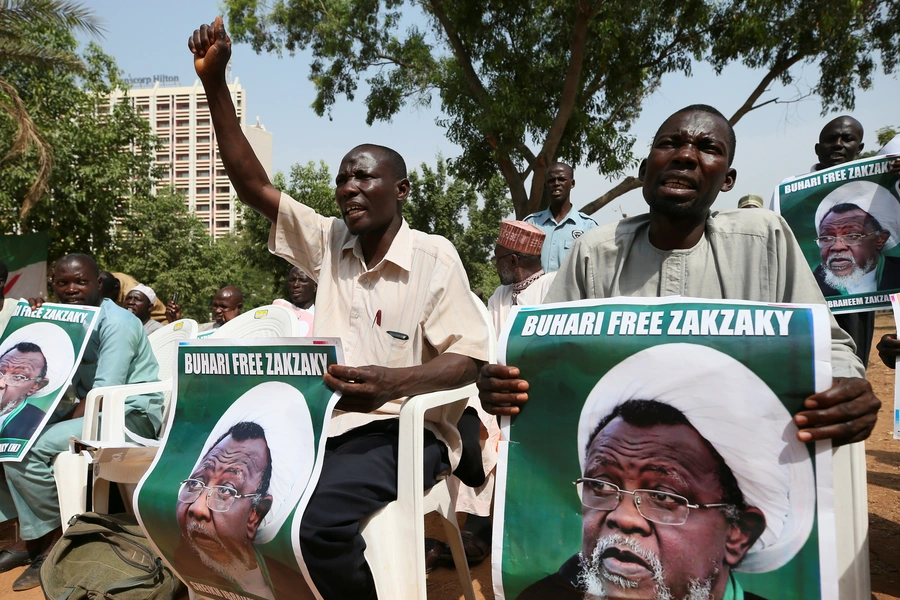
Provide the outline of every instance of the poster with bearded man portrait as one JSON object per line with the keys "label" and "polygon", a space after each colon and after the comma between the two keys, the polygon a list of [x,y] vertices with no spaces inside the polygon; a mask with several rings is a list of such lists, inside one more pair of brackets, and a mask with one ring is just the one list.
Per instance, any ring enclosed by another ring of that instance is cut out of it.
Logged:
{"label": "poster with bearded man portrait", "polygon": [[504,417],[495,503],[493,562],[495,595],[506,599],[783,600],[838,599],[830,443],[807,444],[799,441],[792,415],[802,410],[805,398],[831,386],[829,315],[824,305],[785,305],[683,298],[618,298],[520,308],[508,318],[498,353],[505,363],[517,366],[529,384],[527,404],[515,418]]}
{"label": "poster with bearded man portrait", "polygon": [[140,482],[135,498],[136,514],[151,543],[167,564],[197,597],[239,600],[314,600],[314,595],[297,542],[300,520],[309,495],[316,485],[331,412],[338,397],[323,384],[322,373],[342,357],[338,340],[298,338],[261,340],[191,340],[180,343],[170,418],[156,460]]}
{"label": "poster with bearded man portrait", "polygon": [[889,172],[889,164],[897,156],[879,156],[841,164],[782,182],[777,188],[774,207],[785,219],[794,233],[829,306],[834,313],[871,311],[890,307],[889,295],[900,290],[900,181]]}

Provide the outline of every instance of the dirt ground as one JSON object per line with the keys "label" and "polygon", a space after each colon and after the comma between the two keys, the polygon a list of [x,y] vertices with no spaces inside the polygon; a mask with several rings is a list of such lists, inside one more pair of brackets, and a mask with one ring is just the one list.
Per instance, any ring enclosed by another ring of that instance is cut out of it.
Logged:
{"label": "dirt ground", "polygon": [[[868,486],[870,531],[869,538],[873,599],[882,600],[900,600],[900,442],[891,438],[891,415],[893,408],[894,372],[881,364],[873,347],[868,376],[877,395],[884,403],[876,428],[867,443]],[[462,600],[463,596],[455,570],[442,567],[427,576],[428,600]],[[17,593],[10,592],[12,583],[25,568],[20,568],[0,575],[0,600],[44,600],[40,589]],[[476,595],[479,600],[494,600],[489,560],[471,569]],[[876,321],[875,342],[885,333],[894,331],[893,319],[889,313],[878,314]],[[436,514],[426,517],[426,535],[442,538],[443,531]],[[0,546],[5,545],[2,540],[9,539],[11,531],[0,528]]]}

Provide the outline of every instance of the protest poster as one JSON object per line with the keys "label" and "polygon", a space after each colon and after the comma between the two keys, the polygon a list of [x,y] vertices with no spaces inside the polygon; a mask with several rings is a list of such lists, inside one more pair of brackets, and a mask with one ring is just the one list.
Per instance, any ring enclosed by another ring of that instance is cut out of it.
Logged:
{"label": "protest poster", "polygon": [[782,215],[792,229],[824,295],[830,309],[835,313],[871,311],[890,307],[889,294],[900,290],[900,194],[897,177],[889,173],[889,164],[896,156],[877,156],[846,163],[783,181],[777,188],[773,209]]}
{"label": "protest poster", "polygon": [[139,484],[134,505],[138,519],[158,553],[198,597],[209,598],[284,600],[314,598],[299,548],[299,526],[303,511],[320,472],[330,416],[338,396],[325,386],[322,376],[328,365],[343,362],[342,350],[337,339],[277,338],[266,340],[188,340],[179,343],[170,416],[160,448],[151,467]]}
{"label": "protest poster", "polygon": [[0,462],[20,462],[57,408],[69,385],[89,340],[100,308],[46,303],[32,311],[29,303],[23,300],[18,303],[0,339]]}
{"label": "protest poster", "polygon": [[502,362],[518,367],[529,384],[527,402],[518,416],[501,419],[504,436],[499,449],[492,560],[495,597],[512,600],[626,597],[797,600],[838,598],[830,443],[802,444],[791,416],[802,409],[804,398],[831,385],[829,317],[825,305],[785,305],[683,298],[618,298],[516,308],[506,323],[497,352]]}
{"label": "protest poster", "polygon": [[[892,423],[893,439],[900,440],[900,370],[897,369],[895,364],[895,383],[893,419]],[[896,331],[900,331],[900,294],[891,294],[890,298],[895,322]]]}

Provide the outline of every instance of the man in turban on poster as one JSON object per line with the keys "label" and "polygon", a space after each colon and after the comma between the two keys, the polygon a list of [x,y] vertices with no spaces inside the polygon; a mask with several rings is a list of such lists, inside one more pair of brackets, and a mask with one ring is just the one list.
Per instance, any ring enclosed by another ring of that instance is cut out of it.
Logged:
{"label": "man in turban on poster", "polygon": [[873,182],[857,181],[842,185],[826,196],[818,207],[815,218],[822,263],[813,272],[825,296],[834,296],[900,289],[900,258],[883,256],[882,252],[897,246],[900,221],[900,202],[885,188]]}
{"label": "man in turban on poster", "polygon": [[[797,438],[791,416],[774,392],[755,374],[733,358],[708,347],[691,344],[666,344],[640,351],[620,363],[601,378],[585,402],[578,425],[579,458],[583,476],[575,481],[582,505],[582,549],[553,574],[527,588],[518,599],[644,598],[689,600],[756,599],[760,597],[743,590],[732,571],[755,573],[770,572],[787,564],[805,544],[814,522],[815,484],[809,452]],[[748,440],[752,422],[752,449],[733,440]],[[730,411],[721,411],[722,398],[728,398]],[[685,369],[684,364],[703,365],[698,369]]]}

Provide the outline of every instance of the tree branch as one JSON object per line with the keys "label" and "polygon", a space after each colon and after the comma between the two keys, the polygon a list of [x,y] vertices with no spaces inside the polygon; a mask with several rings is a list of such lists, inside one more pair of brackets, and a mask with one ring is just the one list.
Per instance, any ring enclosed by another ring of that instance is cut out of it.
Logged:
{"label": "tree branch", "polygon": [[533,212],[539,208],[544,187],[546,168],[554,157],[579,95],[579,82],[581,78],[589,23],[599,8],[600,2],[590,6],[585,0],[580,0],[577,4],[569,55],[569,61],[558,105],[557,112],[549,129],[541,149],[533,164],[533,173],[527,210],[527,214]]}
{"label": "tree branch", "polygon": [[635,189],[642,187],[642,182],[636,177],[628,176],[613,188],[604,194],[580,209],[584,214],[593,214],[620,196]]}
{"label": "tree branch", "polygon": [[728,122],[733,126],[745,115],[751,111],[764,105],[754,106],[754,104],[767,89],[770,84],[795,64],[807,56],[808,54],[799,52],[787,58],[773,66],[762,79],[747,99],[732,116]]}

